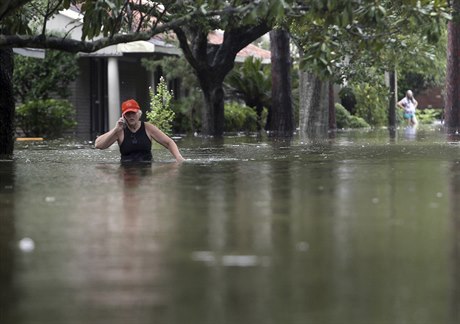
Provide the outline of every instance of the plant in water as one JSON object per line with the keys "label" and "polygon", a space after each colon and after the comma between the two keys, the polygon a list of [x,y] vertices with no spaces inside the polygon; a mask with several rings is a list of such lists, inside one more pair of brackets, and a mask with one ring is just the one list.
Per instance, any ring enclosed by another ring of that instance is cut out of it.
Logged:
{"label": "plant in water", "polygon": [[351,115],[349,111],[343,107],[343,105],[336,103],[335,105],[337,126],[339,129],[358,128],[367,128],[371,126],[362,118],[357,116]]}
{"label": "plant in water", "polygon": [[[225,104],[225,132],[239,132],[244,131],[249,132],[253,132],[257,131],[257,123],[258,117],[256,111],[244,105],[241,105],[235,102],[230,102]],[[261,118],[265,121],[267,116],[266,111]]]}
{"label": "plant in water", "polygon": [[171,108],[171,101],[173,97],[173,91],[168,91],[166,83],[163,77],[161,77],[156,89],[156,95],[151,87],[150,89],[150,111],[146,113],[148,121],[156,126],[166,134],[171,135],[172,125],[173,120],[175,116],[174,112]]}
{"label": "plant in water", "polygon": [[416,110],[416,117],[420,124],[431,124],[435,122],[435,121],[439,121],[442,120],[443,109],[424,109],[422,110]]}

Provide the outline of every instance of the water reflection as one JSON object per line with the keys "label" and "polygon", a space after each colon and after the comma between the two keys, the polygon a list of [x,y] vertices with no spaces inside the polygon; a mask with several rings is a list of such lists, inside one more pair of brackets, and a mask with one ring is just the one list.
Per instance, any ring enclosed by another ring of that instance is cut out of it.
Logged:
{"label": "water reflection", "polygon": [[460,320],[460,218],[459,214],[460,206],[460,160],[456,160],[451,162],[450,173],[450,205],[449,207],[451,212],[452,226],[452,250],[450,258],[452,283],[451,287],[452,301],[450,306],[450,310],[453,323],[458,323]]}
{"label": "water reflection", "polygon": [[14,243],[16,239],[15,222],[15,199],[14,195],[15,187],[15,163],[12,161],[0,161],[0,261],[0,311],[2,322],[9,323],[13,321],[13,314],[11,311],[17,298],[14,287],[14,264],[15,258]]}
{"label": "water reflection", "polygon": [[404,138],[407,140],[416,140],[417,131],[417,127],[413,126],[408,126],[404,127]]}
{"label": "water reflection", "polygon": [[[190,161],[183,164],[157,162],[147,166],[118,165],[116,154],[107,158],[96,151],[87,149],[60,151],[46,155],[26,150],[17,152],[16,168],[7,172],[15,175],[14,204],[6,207],[15,217],[0,241],[13,241],[12,232],[30,235],[37,242],[34,252],[27,255],[16,252],[10,258],[15,267],[8,270],[13,279],[9,289],[17,291],[22,298],[9,303],[22,323],[201,323],[452,323],[458,322],[457,237],[450,224],[456,221],[456,164],[459,145],[440,140],[443,135],[418,130],[415,139],[406,140],[402,129],[396,142],[390,143],[386,129],[383,136],[372,132],[337,132],[336,138],[321,142],[308,142],[299,138],[286,141],[275,141],[243,137],[226,138],[214,144],[212,139],[198,139],[182,144]],[[160,152],[156,160],[163,161]]]}

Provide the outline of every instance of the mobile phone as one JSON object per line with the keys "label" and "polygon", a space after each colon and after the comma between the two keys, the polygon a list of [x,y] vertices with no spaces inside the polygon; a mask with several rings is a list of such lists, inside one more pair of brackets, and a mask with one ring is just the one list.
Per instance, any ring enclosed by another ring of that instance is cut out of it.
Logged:
{"label": "mobile phone", "polygon": [[[123,129],[126,128],[126,121],[125,117],[121,117],[121,126]],[[118,123],[120,123],[120,120],[118,120]]]}

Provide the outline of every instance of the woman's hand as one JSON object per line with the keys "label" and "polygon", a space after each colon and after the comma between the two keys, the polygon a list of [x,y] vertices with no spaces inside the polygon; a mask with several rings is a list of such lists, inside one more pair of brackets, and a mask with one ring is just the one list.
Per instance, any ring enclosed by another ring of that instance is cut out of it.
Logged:
{"label": "woman's hand", "polygon": [[124,117],[120,117],[115,127],[116,131],[120,132],[121,131],[126,127],[126,119],[125,121]]}

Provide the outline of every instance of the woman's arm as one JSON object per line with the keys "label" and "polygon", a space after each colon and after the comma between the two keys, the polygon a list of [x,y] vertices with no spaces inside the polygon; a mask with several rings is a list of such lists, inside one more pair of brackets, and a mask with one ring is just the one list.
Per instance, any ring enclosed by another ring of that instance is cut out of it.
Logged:
{"label": "woman's arm", "polygon": [[117,121],[117,125],[111,130],[106,133],[103,134],[96,138],[95,143],[95,147],[98,149],[105,149],[109,147],[116,142],[119,138],[120,134],[123,130],[123,117],[122,117]]}
{"label": "woman's arm", "polygon": [[177,162],[181,162],[186,160],[182,157],[182,156],[175,142],[169,137],[159,129],[155,126],[151,124],[146,122],[145,125],[148,135],[152,138],[157,142],[169,150],[172,155],[173,155]]}

